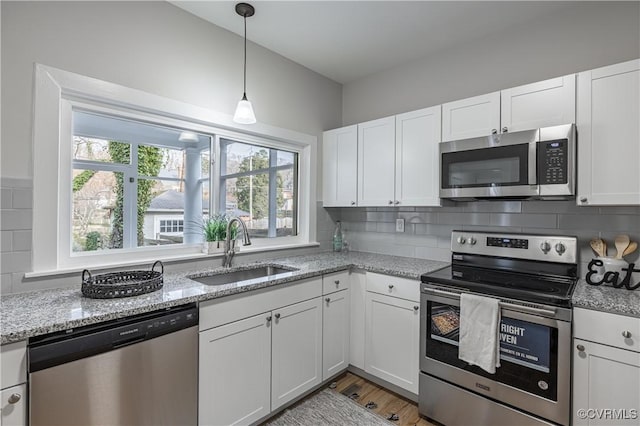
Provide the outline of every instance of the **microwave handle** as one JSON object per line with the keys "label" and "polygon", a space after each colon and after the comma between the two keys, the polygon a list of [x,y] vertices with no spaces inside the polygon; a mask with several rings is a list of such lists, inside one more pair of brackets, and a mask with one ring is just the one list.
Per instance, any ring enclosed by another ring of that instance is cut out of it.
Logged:
{"label": "microwave handle", "polygon": [[529,185],[538,185],[537,178],[537,163],[538,145],[538,141],[529,142],[528,163],[528,181]]}
{"label": "microwave handle", "polygon": [[[548,316],[552,316],[552,317],[556,315],[556,310],[552,308],[553,309],[544,309],[527,306],[520,305],[502,301],[498,302],[500,307],[510,309],[521,312]],[[423,291],[430,293],[434,295],[440,295],[456,299],[460,299],[460,293],[452,292],[429,288],[424,288]]]}

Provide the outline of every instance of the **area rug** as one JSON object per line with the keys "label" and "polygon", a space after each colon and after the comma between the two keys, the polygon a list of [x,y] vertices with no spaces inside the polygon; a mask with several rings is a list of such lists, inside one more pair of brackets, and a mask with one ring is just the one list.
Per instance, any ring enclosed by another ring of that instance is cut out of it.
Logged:
{"label": "area rug", "polygon": [[281,413],[279,416],[265,424],[271,426],[342,426],[355,425],[388,426],[392,423],[363,407],[342,394],[328,389],[324,389]]}

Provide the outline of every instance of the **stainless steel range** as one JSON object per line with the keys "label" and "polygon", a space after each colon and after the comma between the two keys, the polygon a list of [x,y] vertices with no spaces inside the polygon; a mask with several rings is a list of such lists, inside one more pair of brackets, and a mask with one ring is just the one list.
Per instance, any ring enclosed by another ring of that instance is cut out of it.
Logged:
{"label": "stainless steel range", "polygon": [[[422,276],[421,295],[421,320],[419,408],[421,414],[448,426],[463,425],[513,425],[570,424],[571,295],[577,280],[577,242],[575,237],[452,231],[452,267]],[[458,337],[460,317],[460,298],[462,293],[470,293],[499,299],[501,317],[500,328],[500,366],[493,375],[458,358]]]}

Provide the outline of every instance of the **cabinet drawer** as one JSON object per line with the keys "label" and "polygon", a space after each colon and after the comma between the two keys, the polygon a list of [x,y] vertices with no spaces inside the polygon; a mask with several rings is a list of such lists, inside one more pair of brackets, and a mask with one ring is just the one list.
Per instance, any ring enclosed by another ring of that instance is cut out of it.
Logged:
{"label": "cabinet drawer", "polygon": [[318,277],[286,284],[238,294],[211,300],[200,303],[200,309],[199,330],[201,331],[249,317],[278,308],[321,296],[322,286],[322,278]]}
{"label": "cabinet drawer", "polygon": [[366,287],[367,291],[388,295],[416,302],[420,302],[420,288],[419,283],[420,282],[408,279],[374,273],[366,273]]}
{"label": "cabinet drawer", "polygon": [[350,273],[348,270],[329,274],[323,276],[322,280],[323,282],[323,295],[332,293],[338,291],[345,290],[350,288]]}
{"label": "cabinet drawer", "polygon": [[637,318],[590,310],[588,309],[574,308],[574,337],[620,348],[640,352],[640,318]]}
{"label": "cabinet drawer", "polygon": [[0,366],[1,378],[0,390],[12,386],[26,382],[26,341],[1,346]]}
{"label": "cabinet drawer", "polygon": [[2,402],[0,405],[0,424],[3,426],[27,426],[27,384],[22,384],[2,390],[0,393],[0,399]]}

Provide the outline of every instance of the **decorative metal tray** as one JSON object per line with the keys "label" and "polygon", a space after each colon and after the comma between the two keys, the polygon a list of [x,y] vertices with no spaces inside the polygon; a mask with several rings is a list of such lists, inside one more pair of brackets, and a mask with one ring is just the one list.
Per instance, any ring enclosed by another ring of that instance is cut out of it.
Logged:
{"label": "decorative metal tray", "polygon": [[[83,296],[90,298],[103,299],[130,297],[152,292],[161,289],[163,285],[163,277],[164,267],[161,261],[156,261],[152,266],[151,270],[147,271],[129,271],[101,274],[92,276],[89,270],[84,270],[82,274],[82,285],[81,289]],[[156,265],[160,265],[161,271],[155,271]]]}

